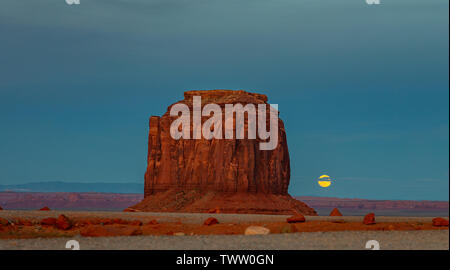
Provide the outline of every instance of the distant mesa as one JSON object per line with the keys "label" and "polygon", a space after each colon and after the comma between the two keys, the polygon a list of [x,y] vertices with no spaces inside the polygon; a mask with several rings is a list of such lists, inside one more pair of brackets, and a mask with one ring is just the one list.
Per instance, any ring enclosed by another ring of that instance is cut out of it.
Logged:
{"label": "distant mesa", "polygon": [[370,212],[376,212],[380,215],[386,216],[431,216],[447,216],[449,211],[449,201],[401,200],[371,200],[356,198],[315,197],[313,196],[298,196],[297,199],[306,203],[317,211],[321,215],[329,215],[331,210],[334,208],[338,208],[342,213],[346,213],[349,215],[364,215]]}
{"label": "distant mesa", "polygon": [[330,216],[342,216],[342,213],[336,208],[335,208],[331,211]]}
{"label": "distant mesa", "polygon": [[50,211],[50,208],[46,206],[40,209],[38,210],[43,211]]}
{"label": "distant mesa", "polygon": [[[243,91],[223,90],[208,90],[204,91],[188,91],[184,93],[184,99],[169,106],[166,113],[160,117],[152,116],[149,120],[149,131],[147,169],[145,175],[144,200],[130,208],[147,211],[188,212],[209,212],[213,206],[223,213],[291,214],[297,212],[307,215],[318,215],[315,211],[306,204],[291,197],[287,192],[290,179],[290,163],[285,128],[282,120],[278,118],[278,141],[275,150],[260,150],[259,143],[263,141],[259,139],[235,139],[204,139],[173,139],[170,134],[170,126],[175,117],[170,117],[170,108],[176,104],[186,104],[190,109],[192,120],[193,96],[202,96],[202,106],[211,103],[218,104],[222,109],[227,104],[267,104],[267,96],[260,94]],[[210,117],[202,117],[201,121],[202,125]],[[248,134],[247,120],[243,131]],[[269,126],[270,117],[266,117],[266,125]]]}
{"label": "distant mesa", "polygon": [[137,194],[142,192],[143,183],[89,183],[73,182],[51,181],[45,181],[41,182],[35,182],[20,184],[9,184],[11,185],[0,184],[0,192],[7,192],[9,193],[14,192],[18,193],[27,192],[47,192],[45,193],[52,192],[52,193],[59,192],[82,193],[91,193],[95,192],[100,193],[130,193]]}

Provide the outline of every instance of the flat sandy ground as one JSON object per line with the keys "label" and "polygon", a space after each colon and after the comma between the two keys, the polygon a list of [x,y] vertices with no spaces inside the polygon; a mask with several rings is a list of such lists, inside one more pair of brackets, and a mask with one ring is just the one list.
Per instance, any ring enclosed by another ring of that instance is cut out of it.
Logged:
{"label": "flat sandy ground", "polygon": [[[221,249],[251,250],[278,249],[320,249],[347,249],[360,250],[365,249],[366,242],[370,240],[378,240],[381,249],[449,249],[449,233],[448,228],[441,230],[435,230],[373,231],[338,231],[316,232],[298,232],[248,236],[244,235],[186,235],[182,236],[162,235],[101,237],[84,237],[77,235],[70,237],[22,239],[0,239],[0,249],[64,249],[67,241],[73,239],[78,240],[81,249],[144,249],[153,250],[176,249],[180,250]],[[26,219],[40,219],[50,217],[58,217],[61,213],[73,218],[119,218],[127,220],[140,220],[145,223],[156,218],[160,224],[176,222],[186,224],[202,224],[205,219],[212,216],[217,218],[222,224],[226,223],[235,224],[285,222],[288,216],[276,215],[232,214],[176,213],[148,213],[138,212],[134,213],[116,212],[86,212],[64,211],[0,211],[0,217],[10,219],[20,217]],[[431,217],[388,217],[376,216],[377,223],[388,222],[410,222],[431,223]],[[307,221],[326,222],[338,219],[347,222],[362,222],[363,216],[330,217],[326,216],[314,217],[306,216]]]}
{"label": "flat sandy ground", "polygon": [[[389,231],[385,232],[375,231],[316,232],[280,234],[246,236],[242,235],[205,235],[183,236],[143,236],[95,237],[73,237],[79,242],[81,250],[124,250],[128,249],[137,250],[264,250],[364,250],[367,240],[378,240],[381,250],[393,249],[398,250],[449,250],[449,230],[444,231]],[[30,250],[61,250],[65,249],[66,242],[73,238],[51,238],[41,239],[24,239],[0,240],[0,250],[19,249]]]}

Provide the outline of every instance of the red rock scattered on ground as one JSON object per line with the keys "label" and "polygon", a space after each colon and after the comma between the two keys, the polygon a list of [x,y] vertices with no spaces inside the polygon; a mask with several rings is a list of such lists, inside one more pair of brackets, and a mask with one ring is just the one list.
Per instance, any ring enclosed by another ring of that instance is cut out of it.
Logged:
{"label": "red rock scattered on ground", "polygon": [[216,218],[212,217],[209,218],[204,221],[204,225],[208,225],[207,226],[218,224],[219,222]]}
{"label": "red rock scattered on ground", "polygon": [[146,224],[148,225],[157,225],[158,224],[157,220],[151,220],[151,221]]}
{"label": "red rock scattered on ground", "polygon": [[101,224],[100,220],[98,219],[82,219],[78,221],[77,224],[81,226],[93,225],[97,225]]}
{"label": "red rock scattered on ground", "polygon": [[286,219],[287,222],[290,223],[301,223],[306,221],[305,217],[302,214],[298,213]]}
{"label": "red rock scattered on ground", "polygon": [[40,223],[41,225],[46,226],[55,226],[57,221],[57,220],[58,219],[54,218],[49,217],[51,218],[46,218],[41,220]]}
{"label": "red rock scattered on ground", "polygon": [[432,220],[432,222],[433,226],[440,227],[447,226],[448,228],[449,224],[449,221],[445,219],[440,217],[437,217]]}
{"label": "red rock scattered on ground", "polygon": [[50,211],[50,208],[46,206],[40,209],[38,210],[43,211]]}
{"label": "red rock scattered on ground", "polygon": [[[45,238],[50,237],[70,237],[78,235],[97,237],[102,236],[120,236],[145,235],[179,235],[183,234],[187,235],[234,234],[245,234],[245,230],[250,226],[260,226],[269,229],[271,233],[315,232],[334,231],[386,231],[435,230],[448,230],[448,226],[433,226],[432,222],[419,222],[415,221],[405,222],[382,222],[370,226],[364,225],[361,221],[357,222],[345,222],[341,224],[337,224],[332,221],[312,221],[299,223],[273,222],[259,222],[248,224],[219,223],[213,226],[207,226],[201,223],[194,224],[177,222],[164,222],[157,225],[145,220],[146,224],[141,226],[133,225],[129,225],[135,221],[112,218],[113,224],[109,225],[102,225],[99,218],[92,217],[80,219],[71,219],[69,216],[69,220],[73,225],[68,229],[57,225],[58,220],[54,218],[48,218],[41,221],[42,226],[25,226],[31,222],[34,224],[39,224],[38,220],[19,220],[22,218],[14,218],[10,219],[0,218],[0,239],[33,238],[41,237]],[[205,224],[213,224],[215,220],[212,216],[210,220]],[[113,222],[127,222],[127,224],[119,224]]]}
{"label": "red rock scattered on ground", "polygon": [[31,221],[26,219],[25,219],[20,218],[16,219],[14,223],[20,226],[31,226],[33,225],[33,221],[32,223]]}
{"label": "red rock scattered on ground", "polygon": [[125,225],[129,223],[129,221],[118,218],[116,218],[112,220],[113,224],[118,224]]}
{"label": "red rock scattered on ground", "polygon": [[110,219],[106,218],[104,218],[99,220],[98,220],[97,224],[106,225],[110,225],[114,224],[114,221]]}
{"label": "red rock scattered on ground", "polygon": [[213,209],[209,209],[208,212],[209,213],[220,213],[220,209],[218,208],[211,208]]}
{"label": "red rock scattered on ground", "polygon": [[342,216],[342,213],[336,208],[335,208],[331,211],[330,216]]}
{"label": "red rock scattered on ground", "polygon": [[56,227],[59,229],[63,230],[67,230],[71,228],[72,226],[72,225],[69,219],[64,215],[60,215],[57,220],[56,223]]}
{"label": "red rock scattered on ground", "polygon": [[10,223],[7,219],[3,218],[0,217],[0,225],[6,226],[10,224]]}
{"label": "red rock scattered on ground", "polygon": [[142,221],[138,220],[134,220],[130,222],[129,221],[129,225],[136,226],[142,226],[143,225]]}
{"label": "red rock scattered on ground", "polygon": [[375,215],[374,213],[370,213],[366,215],[363,220],[363,224],[368,225],[376,224],[375,219]]}

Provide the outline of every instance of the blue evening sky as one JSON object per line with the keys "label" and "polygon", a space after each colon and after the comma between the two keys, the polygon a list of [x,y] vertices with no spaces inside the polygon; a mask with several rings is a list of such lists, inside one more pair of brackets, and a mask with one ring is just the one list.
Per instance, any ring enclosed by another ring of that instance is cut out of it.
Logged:
{"label": "blue evening sky", "polygon": [[[45,181],[90,182],[142,182],[146,167],[148,116],[163,114],[169,104],[182,99],[183,91],[195,89],[242,89],[267,94],[271,103],[277,103],[286,127],[292,167],[290,191],[291,195],[307,195],[385,199],[448,200],[449,196],[449,0],[381,0],[381,5],[368,5],[362,0],[82,0],[80,5],[67,5],[64,0],[0,0],[0,184],[16,184]],[[317,176],[328,173],[335,181],[329,189],[321,189],[316,182]]]}

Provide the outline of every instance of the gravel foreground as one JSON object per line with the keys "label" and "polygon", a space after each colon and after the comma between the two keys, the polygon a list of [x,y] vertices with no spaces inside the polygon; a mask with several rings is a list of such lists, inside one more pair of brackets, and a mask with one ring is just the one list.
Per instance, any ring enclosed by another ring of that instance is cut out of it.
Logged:
{"label": "gravel foreground", "polygon": [[[379,242],[381,250],[386,249],[409,250],[415,249],[424,250],[449,250],[449,230],[421,230],[419,231],[348,231],[326,232],[308,232],[281,234],[257,235],[196,235],[174,236],[129,236],[107,237],[87,237],[77,236],[70,238],[0,239],[0,250],[66,250],[66,242],[72,239],[79,241],[81,250],[343,250],[364,250],[368,240],[375,240]],[[56,211],[41,211],[5,210],[0,212],[0,217],[7,218],[19,217],[33,219],[41,219],[47,217],[58,217],[61,213],[72,217],[87,218],[91,217],[100,218],[108,218],[139,219],[145,222],[156,218],[159,222],[180,222],[188,224],[202,224],[205,219],[212,216],[218,218],[220,222],[229,223],[270,222],[285,221],[288,216],[280,215],[232,214],[180,213],[172,213],[138,212],[134,213],[120,212]],[[410,221],[431,222],[432,217],[390,217],[376,216],[377,222],[391,222]],[[359,216],[332,217],[326,216],[306,216],[307,220],[328,221],[336,218],[350,222],[361,222],[363,217]]]}
{"label": "gravel foreground", "polygon": [[[377,240],[380,245],[380,250],[449,250],[449,230],[444,231],[355,231],[333,232],[316,232],[246,236],[242,235],[205,235],[183,236],[142,236],[120,237],[101,237],[97,238],[87,237],[76,237],[72,239],[79,241],[81,250],[364,250],[368,240]],[[66,242],[73,238],[39,238],[37,239],[22,239],[0,240],[0,250],[65,250]]]}

